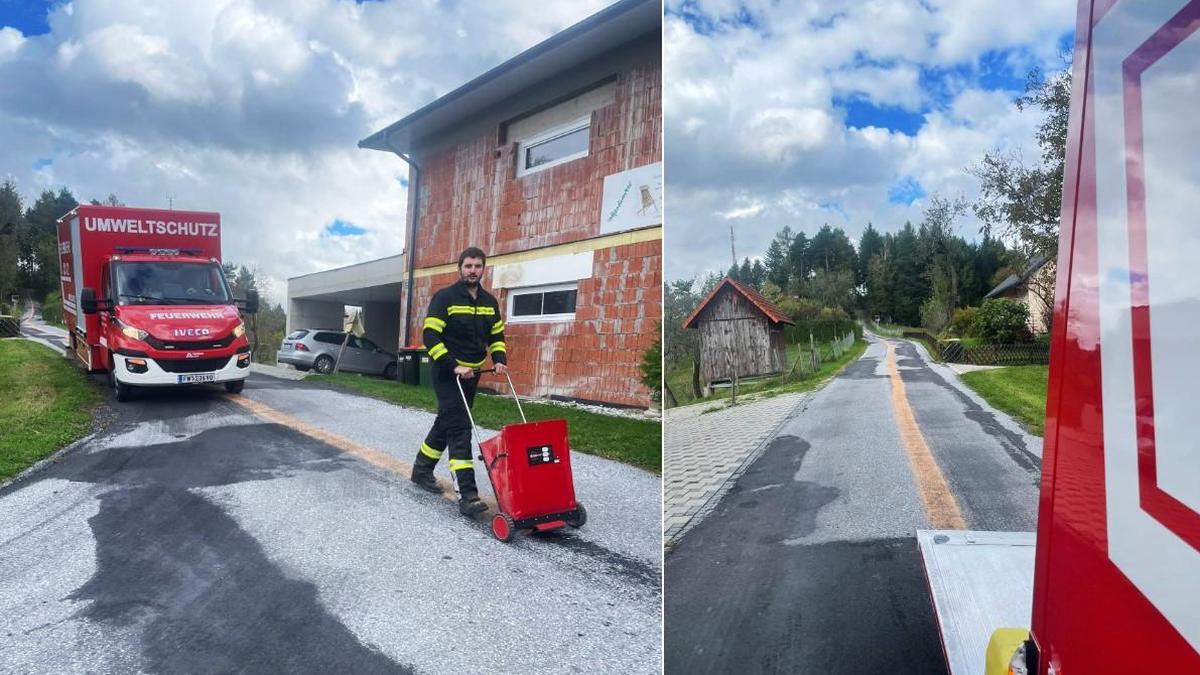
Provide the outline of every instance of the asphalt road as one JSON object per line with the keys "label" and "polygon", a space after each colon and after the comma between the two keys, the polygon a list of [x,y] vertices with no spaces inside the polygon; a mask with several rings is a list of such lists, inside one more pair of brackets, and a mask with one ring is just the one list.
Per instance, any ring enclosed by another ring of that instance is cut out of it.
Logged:
{"label": "asphalt road", "polygon": [[0,673],[292,673],[659,672],[661,662],[660,481],[656,475],[581,453],[573,456],[577,493],[590,512],[584,528],[497,543],[484,520],[463,519],[448,496],[430,495],[411,486],[404,471],[433,416],[310,384],[252,375],[242,398],[214,389],[163,390],[118,408],[118,421],[69,452],[50,468],[0,490]]}
{"label": "asphalt road", "polygon": [[[886,342],[874,339],[868,350],[786,422],[709,517],[691,529],[665,558],[665,660],[667,673],[945,674],[946,668],[914,532],[956,521],[959,527],[984,530],[1034,530],[1040,465],[1038,441],[955,385],[949,372],[924,360],[913,343],[893,340],[893,363],[905,392],[897,402]],[[933,459],[931,472],[914,470],[918,451]],[[930,508],[943,502],[952,506],[948,514]],[[914,419],[923,445],[911,432]]]}

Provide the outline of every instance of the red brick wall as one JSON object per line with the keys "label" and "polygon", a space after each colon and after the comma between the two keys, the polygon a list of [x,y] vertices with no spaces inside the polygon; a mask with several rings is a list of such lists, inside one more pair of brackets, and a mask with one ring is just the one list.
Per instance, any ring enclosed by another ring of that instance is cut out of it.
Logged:
{"label": "red brick wall", "polygon": [[[656,340],[662,301],[662,270],[661,240],[598,249],[594,254],[592,278],[579,280],[575,322],[508,324],[505,334],[514,384],[521,395],[554,396],[644,407],[649,405],[649,391],[640,383],[642,354]],[[418,279],[414,291],[414,337],[417,342],[431,291],[456,281],[456,272]],[[504,312],[508,310],[506,292],[495,292]],[[502,382],[489,377],[486,385],[497,390]]]}
{"label": "red brick wall", "polygon": [[423,173],[419,230],[415,247],[417,268],[453,262],[462,249],[476,244],[492,255],[547,246],[597,236],[600,232],[600,214],[604,176],[662,160],[661,65],[653,62],[618,74],[613,103],[593,112],[589,156],[518,178],[516,174],[516,142],[498,148],[499,125],[487,134],[420,158]]}
{"label": "red brick wall", "polygon": [[[417,269],[455,262],[459,252],[468,246],[479,246],[492,256],[593,238],[600,234],[601,205],[604,176],[662,160],[661,63],[643,64],[617,74],[613,103],[593,112],[589,156],[519,178],[516,174],[516,143],[499,147],[499,126],[486,134],[417,159],[423,168],[419,228],[413,249]],[[522,395],[557,396],[639,406],[649,405],[649,392],[640,383],[641,354],[655,340],[661,311],[661,244],[661,240],[597,250],[592,278],[579,281],[576,322],[564,323],[512,324],[506,332],[515,384]],[[419,343],[422,322],[432,290],[456,281],[456,272],[418,279],[414,287],[414,308],[410,344]],[[507,298],[497,294],[503,307]]]}

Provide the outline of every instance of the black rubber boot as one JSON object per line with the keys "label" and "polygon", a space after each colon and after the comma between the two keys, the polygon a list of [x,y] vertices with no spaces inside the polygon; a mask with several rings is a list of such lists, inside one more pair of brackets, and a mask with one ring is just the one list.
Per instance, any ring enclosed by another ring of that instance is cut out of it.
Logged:
{"label": "black rubber boot", "polygon": [[429,458],[422,453],[418,452],[410,479],[416,485],[427,491],[440,494],[442,490],[433,475],[433,470],[437,462]]}
{"label": "black rubber boot", "polygon": [[479,499],[475,479],[474,468],[455,470],[454,475],[457,484],[459,496],[459,509],[462,514],[470,517],[487,510],[487,506]]}
{"label": "black rubber boot", "polygon": [[460,497],[459,504],[459,509],[461,514],[470,517],[487,510],[487,505],[476,495]]}

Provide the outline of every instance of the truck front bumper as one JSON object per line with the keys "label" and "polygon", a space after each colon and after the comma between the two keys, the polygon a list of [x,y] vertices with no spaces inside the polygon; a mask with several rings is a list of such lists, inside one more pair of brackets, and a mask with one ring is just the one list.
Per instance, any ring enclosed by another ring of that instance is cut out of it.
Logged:
{"label": "truck front bumper", "polygon": [[138,386],[177,386],[181,384],[220,383],[246,379],[250,372],[248,351],[208,360],[214,367],[210,369],[193,370],[190,363],[186,368],[188,372],[174,372],[185,369],[180,367],[188,361],[176,359],[164,364],[168,360],[149,357],[135,357],[114,353],[113,373],[121,383]]}

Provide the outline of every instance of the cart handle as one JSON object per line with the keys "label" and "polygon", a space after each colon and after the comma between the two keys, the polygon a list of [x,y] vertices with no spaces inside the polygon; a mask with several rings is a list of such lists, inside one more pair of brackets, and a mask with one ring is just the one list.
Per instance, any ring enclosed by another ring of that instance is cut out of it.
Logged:
{"label": "cart handle", "polygon": [[[523,423],[527,423],[528,421],[524,413],[518,396],[510,376],[509,376],[507,369],[504,374],[509,385],[513,398],[517,405],[520,414],[522,418]],[[474,372],[478,375],[484,373],[495,373],[497,368],[493,367],[492,368],[482,369],[475,369]],[[465,395],[464,397],[464,406],[465,404]]]}
{"label": "cart handle", "polygon": [[[462,378],[456,376],[455,380],[460,393],[460,396],[471,423],[473,437],[474,437],[482,460],[482,442],[472,413],[465,396],[465,392],[462,385]],[[523,422],[528,423],[511,379],[506,371],[505,375],[510,387],[513,397],[516,402],[523,421]],[[490,372],[494,372],[495,368],[490,369],[476,370],[475,373]],[[497,456],[496,461],[502,456],[507,456],[506,453]],[[489,468],[494,467],[495,462],[494,460]]]}

